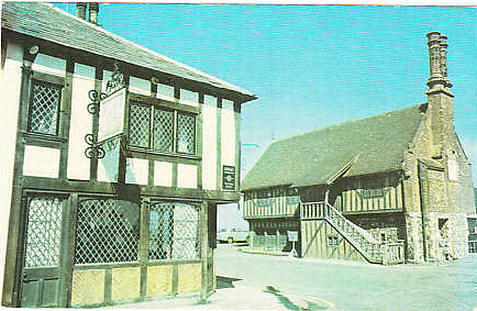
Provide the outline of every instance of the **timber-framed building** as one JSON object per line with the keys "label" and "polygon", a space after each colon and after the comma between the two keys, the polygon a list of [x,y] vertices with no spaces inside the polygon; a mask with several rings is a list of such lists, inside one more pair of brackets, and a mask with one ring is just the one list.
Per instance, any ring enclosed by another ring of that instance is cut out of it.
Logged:
{"label": "timber-framed building", "polygon": [[2,156],[10,161],[2,175],[5,183],[10,185],[2,199],[2,209],[10,210],[2,302],[6,306],[39,307],[67,307],[98,306],[195,293],[203,298],[215,290],[214,257],[217,204],[238,202],[240,159],[240,105],[256,98],[250,92],[175,61],[110,33],[97,24],[99,3],[77,3],[77,17],[48,4],[28,2],[8,2],[2,4]]}
{"label": "timber-framed building", "polygon": [[447,38],[436,31],[427,34],[430,60],[430,77],[428,81],[427,102],[395,111],[344,123],[273,142],[245,178],[241,189],[244,194],[244,218],[249,222],[252,233],[252,247],[289,251],[291,246],[286,237],[287,231],[298,231],[300,237],[297,248],[301,256],[358,260],[384,264],[408,261],[417,262],[458,258],[477,251],[476,209],[469,161],[455,132],[451,86],[447,74],[446,60]]}

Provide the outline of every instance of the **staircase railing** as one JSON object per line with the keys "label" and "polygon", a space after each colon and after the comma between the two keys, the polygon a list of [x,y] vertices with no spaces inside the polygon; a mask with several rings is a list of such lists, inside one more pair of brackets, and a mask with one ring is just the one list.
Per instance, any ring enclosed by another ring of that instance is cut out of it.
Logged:
{"label": "staircase railing", "polygon": [[329,221],[335,228],[341,234],[348,239],[348,240],[369,262],[386,264],[402,262],[404,260],[403,251],[403,243],[397,243],[383,244],[374,238],[369,232],[355,224],[346,218],[335,208],[331,205],[325,202],[309,202],[301,204],[300,215],[302,220],[325,219]]}

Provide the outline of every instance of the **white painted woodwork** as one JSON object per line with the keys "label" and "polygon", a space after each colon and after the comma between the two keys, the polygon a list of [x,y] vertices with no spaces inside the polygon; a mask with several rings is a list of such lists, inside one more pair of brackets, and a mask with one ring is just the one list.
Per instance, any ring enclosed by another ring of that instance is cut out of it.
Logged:
{"label": "white painted woodwork", "polygon": [[[2,92],[0,99],[0,109],[2,117],[0,124],[0,173],[2,177],[0,192],[0,228],[0,250],[6,250],[8,231],[9,214],[11,206],[11,201],[15,154],[17,126],[21,87],[21,71],[23,51],[21,46],[8,41],[7,46],[4,67],[0,69],[0,84]],[[4,267],[6,251],[0,252],[0,266]],[[3,285],[3,272],[0,276],[0,281]]]}
{"label": "white painted woodwork", "polygon": [[84,151],[88,146],[84,139],[85,135],[92,133],[92,116],[87,110],[87,106],[91,101],[88,96],[88,92],[94,89],[95,79],[95,68],[93,67],[77,63],[75,64],[72,87],[71,115],[68,150],[67,179],[89,180],[90,174],[90,160],[85,156]]}
{"label": "white painted woodwork", "polygon": [[[42,72],[64,77],[66,74],[66,60],[61,58],[55,57],[40,53],[38,53],[32,66],[32,70]],[[40,49],[41,51],[41,46]]]}
{"label": "white painted woodwork", "polygon": [[182,188],[197,188],[197,165],[178,164],[177,169],[177,187]]}
{"label": "white painted woodwork", "polygon": [[156,98],[162,99],[170,101],[175,101],[174,94],[174,87],[169,85],[158,83],[157,85],[157,89]]}
{"label": "white painted woodwork", "polygon": [[125,179],[126,183],[146,185],[148,184],[148,160],[144,159],[131,158],[127,158],[126,163],[126,175]]}
{"label": "white painted woodwork", "polygon": [[25,148],[24,154],[23,175],[28,176],[46,177],[53,178],[58,178],[59,172],[60,149],[51,148],[26,145]]}
{"label": "white painted woodwork", "polygon": [[180,89],[180,103],[183,104],[193,106],[198,106],[199,104],[199,94],[200,93],[191,91],[184,89]]}
{"label": "white painted woodwork", "polygon": [[204,99],[204,104],[202,108],[203,128],[203,140],[202,163],[202,185],[203,189],[216,190],[217,186],[217,134],[217,98],[205,94]]}
{"label": "white painted woodwork", "polygon": [[235,116],[233,106],[233,102],[228,100],[223,100],[222,104],[221,121],[221,160],[222,166],[225,165],[238,167],[235,161]]}
{"label": "white painted woodwork", "polygon": [[172,185],[172,163],[168,162],[156,161],[154,161],[154,185],[157,186],[171,187]]}
{"label": "white painted woodwork", "polygon": [[151,94],[151,82],[148,80],[143,79],[131,76],[130,78],[129,85],[129,89],[131,92],[140,94],[148,96]]}

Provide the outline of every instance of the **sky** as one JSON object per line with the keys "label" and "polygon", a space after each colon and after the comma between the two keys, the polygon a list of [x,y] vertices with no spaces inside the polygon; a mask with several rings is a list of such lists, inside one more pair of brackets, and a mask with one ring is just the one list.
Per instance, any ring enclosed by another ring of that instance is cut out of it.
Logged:
{"label": "sky", "polygon": [[[449,43],[447,60],[448,76],[453,85],[455,122],[456,131],[473,166],[473,183],[477,186],[477,8],[457,7],[270,5],[148,4],[101,3],[99,21],[105,29],[176,60],[253,92],[259,99],[243,105],[241,124],[242,154],[242,176],[250,169],[274,139],[279,139],[353,119],[357,119],[426,102],[426,82],[429,76],[428,54],[426,32],[438,31],[448,36]],[[75,3],[69,3],[68,12],[75,14]],[[56,3],[58,7],[66,10],[67,5]]]}

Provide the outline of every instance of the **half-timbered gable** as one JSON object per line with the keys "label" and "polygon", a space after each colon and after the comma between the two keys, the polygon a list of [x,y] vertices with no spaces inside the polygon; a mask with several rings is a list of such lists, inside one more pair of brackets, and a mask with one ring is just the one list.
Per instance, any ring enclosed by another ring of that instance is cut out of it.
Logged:
{"label": "half-timbered gable", "polygon": [[5,139],[2,144],[5,155],[14,163],[5,173],[6,182],[12,184],[3,207],[11,210],[2,303],[9,306],[97,306],[195,292],[203,298],[213,291],[215,284],[213,266],[217,204],[237,202],[239,198],[240,144],[240,105],[255,98],[250,92],[135,44],[109,32],[96,24],[98,3],[78,3],[79,14],[89,7],[89,19],[72,16],[48,4],[10,2],[2,5],[2,98],[5,108]]}
{"label": "half-timbered gable", "polygon": [[[299,221],[301,229],[301,248],[303,256],[350,259],[363,258],[370,262],[387,263],[404,261],[404,254],[408,260],[419,261],[462,257],[475,247],[467,229],[466,219],[474,219],[475,215],[470,164],[454,130],[451,85],[447,77],[446,64],[446,37],[435,32],[428,34],[431,65],[431,76],[428,82],[428,103],[421,104],[359,120],[351,121],[277,141],[271,144],[243,181],[242,188],[244,195],[244,216],[250,223],[252,230],[258,220],[272,222],[276,219]],[[297,212],[293,216],[281,214],[274,206],[281,198],[273,192],[280,184],[296,191],[299,202],[292,206]],[[262,208],[250,208],[259,204],[253,193],[267,193],[267,199],[260,201]],[[359,256],[346,254],[345,248],[350,245]]]}

